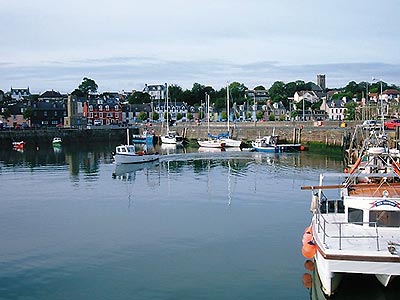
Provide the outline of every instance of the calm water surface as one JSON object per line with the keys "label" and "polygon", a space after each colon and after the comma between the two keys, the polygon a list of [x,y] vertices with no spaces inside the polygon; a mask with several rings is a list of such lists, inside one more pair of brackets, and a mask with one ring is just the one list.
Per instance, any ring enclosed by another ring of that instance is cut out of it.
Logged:
{"label": "calm water surface", "polygon": [[29,148],[23,153],[6,150],[0,151],[0,299],[292,299],[310,299],[310,291],[302,285],[305,259],[301,255],[301,240],[304,228],[310,223],[309,203],[310,193],[301,191],[299,186],[315,184],[319,173],[323,170],[334,171],[343,169],[341,159],[307,153],[272,155],[236,151],[216,152],[200,152],[196,149],[168,147],[155,149],[163,154],[159,164],[152,164],[133,169],[116,169],[111,157],[112,145],[76,149],[43,147],[38,150]]}

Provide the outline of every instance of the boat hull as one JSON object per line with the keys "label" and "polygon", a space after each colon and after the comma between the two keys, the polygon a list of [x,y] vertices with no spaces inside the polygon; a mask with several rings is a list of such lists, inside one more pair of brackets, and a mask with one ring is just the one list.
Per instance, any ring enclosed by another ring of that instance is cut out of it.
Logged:
{"label": "boat hull", "polygon": [[256,146],[255,148],[253,145],[253,149],[257,152],[274,153],[278,152],[277,148],[273,146],[267,147],[260,147]]}
{"label": "boat hull", "polygon": [[136,155],[124,154],[115,154],[114,156],[114,160],[117,165],[126,164],[137,164],[155,161],[159,159],[159,155],[157,154],[146,154],[142,155],[134,154]]}
{"label": "boat hull", "polygon": [[132,139],[132,143],[137,144],[153,144],[153,137],[152,135],[150,136],[133,136]]}
{"label": "boat hull", "polygon": [[225,147],[240,147],[242,143],[240,140],[236,140],[228,138],[223,138],[219,140],[225,144]]}
{"label": "boat hull", "polygon": [[198,143],[200,147],[209,148],[222,148],[226,145],[224,143],[218,140],[208,140],[206,141],[198,141]]}
{"label": "boat hull", "polygon": [[[337,249],[328,238],[325,243],[330,244],[330,248],[324,247],[322,228],[318,234],[318,223],[314,221],[312,230],[317,249],[317,251],[314,257],[324,293],[329,296],[335,293],[340,283],[343,274],[346,273],[375,275],[379,281],[383,286],[387,286],[393,277],[400,276],[400,255],[391,255],[386,249],[376,250],[362,250],[361,248],[357,251],[351,251],[344,249]],[[362,243],[354,241],[356,245]]]}

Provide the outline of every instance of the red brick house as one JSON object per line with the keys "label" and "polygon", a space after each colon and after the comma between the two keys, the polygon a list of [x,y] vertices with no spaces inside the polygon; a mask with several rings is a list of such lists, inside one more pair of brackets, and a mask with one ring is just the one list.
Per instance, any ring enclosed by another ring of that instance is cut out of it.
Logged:
{"label": "red brick house", "polygon": [[83,111],[83,115],[87,120],[87,125],[116,125],[121,124],[122,120],[122,113],[121,104],[115,99],[105,99],[107,100],[99,99],[94,99],[96,100],[91,100],[84,102]]}

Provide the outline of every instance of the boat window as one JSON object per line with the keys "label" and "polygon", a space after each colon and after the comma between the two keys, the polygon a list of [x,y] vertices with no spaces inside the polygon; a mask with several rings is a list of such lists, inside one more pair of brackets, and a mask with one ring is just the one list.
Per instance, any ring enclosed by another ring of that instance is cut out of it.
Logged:
{"label": "boat window", "polygon": [[[369,216],[370,223],[371,222],[377,222],[378,227],[400,227],[400,212],[398,211],[370,211]],[[370,224],[370,226],[374,226],[374,224]]]}
{"label": "boat window", "polygon": [[357,223],[357,225],[362,225],[363,219],[363,210],[360,209],[350,208],[348,210],[348,222],[351,223]]}

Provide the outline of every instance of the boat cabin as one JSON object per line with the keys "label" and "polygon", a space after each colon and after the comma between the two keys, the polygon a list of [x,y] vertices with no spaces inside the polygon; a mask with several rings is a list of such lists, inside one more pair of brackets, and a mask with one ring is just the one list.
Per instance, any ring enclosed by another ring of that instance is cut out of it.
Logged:
{"label": "boat cabin", "polygon": [[131,154],[135,153],[135,149],[134,145],[120,145],[122,146],[117,146],[116,149],[116,153],[121,154]]}

